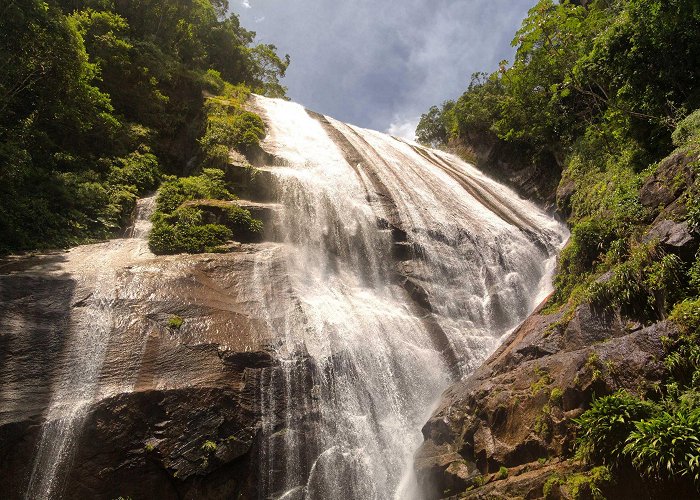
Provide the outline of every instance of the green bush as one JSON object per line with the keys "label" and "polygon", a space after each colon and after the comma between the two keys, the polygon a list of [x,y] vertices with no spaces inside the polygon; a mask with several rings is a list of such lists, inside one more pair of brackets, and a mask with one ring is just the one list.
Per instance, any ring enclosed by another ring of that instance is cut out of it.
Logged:
{"label": "green bush", "polygon": [[217,169],[208,169],[204,168],[201,175],[181,178],[168,177],[162,185],[158,193],[156,201],[156,211],[166,214],[171,214],[181,206],[187,200],[206,199],[232,200],[235,197],[229,192],[224,179],[224,171]]}
{"label": "green bush", "polygon": [[[204,169],[201,175],[182,178],[168,177],[160,188],[156,203],[156,210],[152,218],[153,227],[149,236],[149,248],[157,254],[216,252],[222,249],[222,245],[233,238],[234,230],[239,234],[259,233],[262,229],[262,222],[253,218],[249,211],[235,205],[213,203],[212,200],[232,201],[236,198],[228,190],[224,177],[224,172],[218,169]],[[218,223],[205,222],[204,211],[209,207],[213,207],[223,212],[224,218]],[[195,200],[208,200],[199,204]]]}
{"label": "green bush", "polygon": [[696,299],[688,299],[676,305],[668,318],[675,323],[683,335],[692,339],[700,337],[700,298]]}
{"label": "green bush", "polygon": [[672,135],[673,144],[678,147],[688,146],[692,143],[696,144],[700,143],[700,108],[683,119],[677,126]]}
{"label": "green bush", "polygon": [[603,487],[612,482],[613,478],[609,468],[604,466],[599,466],[592,469],[584,474],[576,474],[568,477],[565,484],[569,494],[573,500],[580,500],[590,498],[594,500],[605,500],[602,489]]}
{"label": "green bush", "polygon": [[557,488],[565,482],[563,477],[559,473],[554,473],[546,480],[543,486],[543,497],[548,500],[552,498],[559,498],[559,495],[556,495],[555,488]]}
{"label": "green bush", "polygon": [[611,242],[616,239],[615,227],[611,225],[609,221],[598,217],[594,217],[581,222],[573,227],[569,242],[560,254],[558,271],[554,281],[556,293],[555,299],[560,303],[565,302],[571,295],[575,287],[585,281],[585,276],[592,272],[594,264],[606,250]]}
{"label": "green bush", "polygon": [[229,150],[234,149],[244,153],[257,146],[265,134],[265,128],[262,119],[256,114],[245,110],[243,106],[249,95],[249,90],[242,86],[233,86],[225,83],[222,93],[215,97],[208,98],[205,107],[207,116],[206,121],[206,131],[199,141],[206,165],[216,167],[222,167],[228,162]]}
{"label": "green bush", "polygon": [[168,322],[168,326],[171,328],[176,329],[180,329],[184,322],[183,318],[177,315],[174,315],[169,318]]}
{"label": "green bush", "polygon": [[254,146],[258,145],[260,140],[265,136],[265,128],[262,119],[256,114],[247,111],[237,115],[234,122],[234,132],[233,143],[234,147],[243,151],[247,151]]}
{"label": "green bush", "polygon": [[577,455],[584,460],[609,465],[616,465],[621,462],[627,438],[635,427],[635,423],[654,414],[657,410],[656,406],[650,402],[641,400],[625,391],[619,391],[613,394],[594,399],[590,408],[574,421],[578,427],[577,446]]}
{"label": "green bush", "polygon": [[117,228],[126,227],[131,220],[131,216],[136,208],[137,196],[134,186],[113,186],[109,194],[109,203],[105,211],[109,220],[114,222],[109,227]]}
{"label": "green bush", "polygon": [[210,452],[216,451],[217,447],[217,445],[214,441],[208,440],[206,441],[205,441],[201,447],[202,450],[209,453]]}
{"label": "green bush", "polygon": [[682,407],[672,413],[662,411],[650,418],[635,423],[635,428],[630,434],[623,452],[629,455],[635,468],[645,475],[656,479],[677,478],[689,478],[697,483],[700,481],[700,407],[691,408]]}
{"label": "green bush", "polygon": [[220,72],[213,69],[209,69],[201,76],[202,84],[205,89],[215,94],[219,94],[224,91],[225,85],[226,83],[222,77]]}
{"label": "green bush", "polygon": [[141,150],[133,152],[125,157],[117,159],[109,174],[109,183],[116,186],[133,186],[136,190],[137,195],[141,195],[154,190],[157,187],[160,180],[160,169],[157,157],[147,148],[142,148]]}
{"label": "green bush", "polygon": [[664,364],[668,369],[673,378],[677,386],[678,383],[692,387],[699,387],[700,377],[700,346],[692,340],[688,341],[684,339],[679,342],[668,354],[664,360]]}
{"label": "green bush", "polygon": [[551,390],[549,399],[550,405],[555,406],[561,407],[563,400],[563,392],[560,388],[556,387]]}
{"label": "green bush", "polygon": [[202,211],[188,207],[184,207],[170,216],[165,216],[161,214],[156,214],[153,221],[153,226],[149,238],[149,247],[154,254],[194,253],[211,252],[218,251],[222,245],[233,237],[232,231],[225,226],[218,224],[203,224],[202,219]]}
{"label": "green bush", "polygon": [[607,280],[595,282],[589,287],[588,296],[591,303],[602,308],[620,308],[623,313],[629,316],[641,319],[659,319],[664,317],[669,309],[682,295],[683,263],[679,257],[673,254],[666,254],[654,243],[638,245],[632,249],[628,258],[615,266],[610,271],[611,275]]}

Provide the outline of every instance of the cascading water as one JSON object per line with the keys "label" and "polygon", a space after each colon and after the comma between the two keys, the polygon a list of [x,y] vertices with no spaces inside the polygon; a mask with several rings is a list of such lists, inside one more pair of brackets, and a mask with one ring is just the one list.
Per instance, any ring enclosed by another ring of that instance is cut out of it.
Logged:
{"label": "cascading water", "polygon": [[271,255],[260,254],[255,288],[259,309],[281,311],[269,325],[278,334],[275,349],[280,366],[264,370],[260,379],[263,420],[260,493],[261,498],[307,499],[367,499],[408,498],[414,495],[411,476],[412,454],[421,442],[420,430],[437,398],[450,380],[469,372],[493,350],[501,338],[527,316],[548,289],[554,255],[566,237],[566,229],[532,205],[453,156],[307,112],[297,104],[255,96],[254,106],[265,118],[269,131],[262,148],[275,160],[263,168],[275,174],[279,201],[284,207],[280,229],[282,245],[267,251],[284,253],[290,285],[284,296],[269,292],[262,284]]}
{"label": "cascading water", "polygon": [[63,265],[64,270],[84,281],[83,285],[93,289],[79,313],[73,317],[68,329],[69,341],[64,372],[52,390],[53,395],[47,411],[25,498],[29,500],[60,498],[61,476],[71,461],[75,441],[79,437],[84,419],[93,402],[106,396],[106,388],[99,388],[99,380],[111,334],[118,319],[113,316],[113,305],[119,293],[126,293],[117,285],[118,279],[117,272],[124,263],[152,256],[148,249],[146,237],[151,227],[150,219],[156,198],[152,196],[139,200],[133,225],[129,232],[129,238],[116,239],[99,245],[78,247],[71,251],[67,263]]}
{"label": "cascading water", "polygon": [[[244,245],[229,255],[153,257],[146,244],[154,198],[141,199],[129,238],[78,247],[36,269],[39,275],[69,277],[74,296],[65,299],[69,312],[56,359],[51,359],[50,399],[40,400],[42,428],[25,499],[61,498],[86,420],[98,403],[140,390],[218,387],[225,396],[251,394],[250,424],[243,430],[227,422],[221,448],[262,427],[249,458],[259,468],[248,489],[264,499],[407,499],[417,497],[412,474],[412,455],[423,439],[420,432],[442,390],[455,379],[472,371],[549,291],[554,255],[567,236],[564,227],[456,157],[382,134],[347,125],[285,101],[254,97],[251,105],[266,119],[268,135],[262,144],[271,178],[264,197],[274,193],[277,204],[258,204],[274,213],[265,234],[275,240]],[[11,422],[13,413],[33,400],[18,382],[22,360],[31,358],[31,338],[13,333],[12,348],[28,354],[0,370],[13,384],[0,387],[1,415]],[[201,429],[197,437],[167,451],[169,483],[184,466],[190,479],[209,469],[201,459]],[[188,316],[185,332],[164,332],[161,323],[182,308]],[[156,446],[170,418],[156,416],[145,446]],[[151,457],[136,446],[131,464]],[[231,353],[248,362],[242,369],[227,359]],[[216,359],[198,371],[205,352]],[[221,288],[202,269],[227,282]],[[180,365],[174,352],[193,356]],[[13,332],[24,328],[15,320]]]}

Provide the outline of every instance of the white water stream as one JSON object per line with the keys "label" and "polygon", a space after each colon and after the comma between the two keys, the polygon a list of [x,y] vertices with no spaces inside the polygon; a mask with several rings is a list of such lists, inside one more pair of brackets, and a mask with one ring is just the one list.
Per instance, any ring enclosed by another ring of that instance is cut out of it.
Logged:
{"label": "white water stream", "polygon": [[65,335],[69,335],[64,373],[57,379],[46,415],[25,496],[26,500],[47,500],[61,497],[62,477],[71,463],[76,441],[87,413],[94,402],[107,396],[98,383],[112,331],[119,319],[113,316],[114,304],[120,294],[127,293],[118,284],[118,270],[127,262],[131,263],[154,255],[148,250],[146,239],[151,226],[150,219],[154,207],[155,195],[138,201],[135,220],[127,238],[115,239],[102,244],[81,246],[71,250],[63,269],[82,281],[82,287],[93,290],[85,300],[85,306],[75,309]]}
{"label": "white water stream", "polygon": [[[451,381],[472,371],[497,345],[502,337],[526,317],[549,290],[554,257],[566,237],[566,229],[535,207],[454,156],[422,148],[416,144],[307,113],[302,106],[284,101],[255,97],[255,107],[264,114],[269,131],[262,148],[278,159],[265,167],[279,179],[279,201],[285,206],[281,231],[294,300],[280,304],[280,297],[262,286],[270,256],[261,254],[258,284],[260,308],[284,309],[284,319],[273,324],[278,336],[277,353],[282,367],[266,370],[262,377],[263,447],[261,464],[261,498],[298,499],[405,499],[416,495],[411,472],[413,454],[422,441],[420,430],[442,390]],[[392,258],[392,246],[398,238],[401,249],[408,247],[413,258],[398,262]]]}

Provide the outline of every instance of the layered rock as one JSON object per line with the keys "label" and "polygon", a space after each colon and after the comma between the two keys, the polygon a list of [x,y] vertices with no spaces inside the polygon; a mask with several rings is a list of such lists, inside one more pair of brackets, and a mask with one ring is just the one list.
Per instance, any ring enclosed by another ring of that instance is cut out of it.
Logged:
{"label": "layered rock", "polygon": [[[560,313],[546,314],[541,309],[525,321],[483,365],[464,381],[453,386],[445,393],[441,404],[423,430],[426,440],[416,456],[417,477],[427,499],[449,497],[473,488],[468,497],[541,498],[544,483],[554,472],[575,471],[581,467],[560,458],[571,456],[574,434],[572,419],[579,416],[588,406],[593,396],[623,388],[635,393],[643,393],[664,376],[662,338],[673,334],[674,328],[665,321],[642,329],[639,324],[626,324],[617,316],[594,311],[587,306],[580,306],[570,319]],[[508,469],[508,480],[497,475],[502,466]]]}
{"label": "layered rock", "polygon": [[[74,429],[70,428],[65,456],[56,457],[73,465],[59,464],[54,495],[61,491],[66,498],[223,498],[255,496],[257,439],[260,428],[260,377],[263,370],[273,367],[269,321],[275,321],[275,311],[263,310],[245,285],[254,279],[261,252],[268,256],[266,281],[284,294],[288,287],[283,269],[282,253],[275,244],[239,245],[236,252],[220,255],[154,257],[145,250],[143,240],[123,239],[40,257],[6,260],[0,270],[0,314],[4,325],[0,338],[0,432],[0,489],[5,499],[23,498],[30,480],[52,465],[35,462],[46,418],[70,413],[84,401],[63,387],[77,375],[85,385],[77,394],[90,400],[84,412],[78,412]],[[105,327],[108,338],[93,384],[89,387],[89,370],[78,365],[89,361],[75,357],[79,344],[92,341],[89,330]]]}
{"label": "layered rock", "polygon": [[469,131],[466,136],[458,141],[451,142],[446,148],[471,161],[481,170],[501,182],[514,189],[520,195],[537,203],[548,210],[554,208],[557,195],[557,189],[561,176],[561,163],[554,155],[547,153],[541,153],[537,160],[524,160],[532,155],[525,154],[523,145],[507,142],[500,140],[491,132]]}

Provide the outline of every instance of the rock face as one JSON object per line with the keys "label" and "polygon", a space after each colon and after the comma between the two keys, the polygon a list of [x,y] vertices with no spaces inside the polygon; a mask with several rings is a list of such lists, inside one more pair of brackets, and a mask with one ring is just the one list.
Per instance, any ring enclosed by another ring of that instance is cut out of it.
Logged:
{"label": "rock face", "polygon": [[[417,454],[416,469],[419,484],[427,499],[446,498],[471,488],[473,498],[537,498],[542,496],[543,483],[555,472],[576,471],[576,465],[557,459],[571,452],[574,436],[571,419],[580,415],[589,404],[594,394],[603,394],[622,388],[639,393],[664,376],[662,339],[674,332],[666,321],[646,328],[624,324],[616,315],[604,315],[582,305],[568,318],[538,311],[525,321],[483,365],[464,381],[453,386],[445,393],[442,403],[423,430],[426,441]],[[508,480],[500,479],[497,473],[502,466],[509,469]]]}
{"label": "rock face", "polygon": [[[453,156],[306,112],[301,106],[260,97],[253,99],[266,113],[268,136],[248,160],[260,168],[253,171],[246,160],[232,154],[226,178],[240,186],[243,200],[187,202],[201,209],[205,221],[237,224],[231,207],[238,204],[266,222],[267,231],[254,236],[236,233],[225,254],[154,257],[145,245],[149,219],[140,202],[135,226],[123,238],[49,255],[0,260],[0,460],[0,497],[9,499],[86,498],[390,498],[413,486],[407,479],[429,406],[449,381],[477,365],[496,344],[498,336],[520,322],[533,307],[552,258],[566,236],[566,230],[540,210]],[[476,474],[476,464],[445,462],[457,485]]]}
{"label": "rock face", "polygon": [[[275,311],[262,311],[243,285],[253,279],[260,254],[280,256],[281,252],[263,252],[276,244],[240,245],[230,254],[153,258],[142,239],[121,239],[46,256],[5,260],[0,268],[0,316],[3,326],[0,336],[0,486],[3,499],[24,498],[28,485],[55,467],[52,494],[62,493],[65,498],[254,498],[256,486],[261,374],[276,365],[268,349],[272,340],[266,324],[275,318]],[[73,425],[64,427],[65,454],[73,459],[69,468],[48,451],[41,460],[35,458],[42,445],[42,424],[46,418],[59,418],[72,414]],[[283,294],[288,287],[279,260],[266,263],[269,283]],[[94,351],[96,330],[107,336],[104,353]],[[89,402],[83,411],[75,410],[82,400]],[[181,327],[170,320],[176,316],[182,319]]]}
{"label": "rock face", "polygon": [[561,166],[555,157],[551,154],[543,153],[541,158],[532,163],[522,160],[527,157],[520,145],[501,141],[491,132],[470,131],[462,143],[449,143],[447,148],[464,157],[472,157],[476,166],[481,170],[499,181],[511,187],[525,198],[531,200],[548,210],[554,208],[560,176]]}

